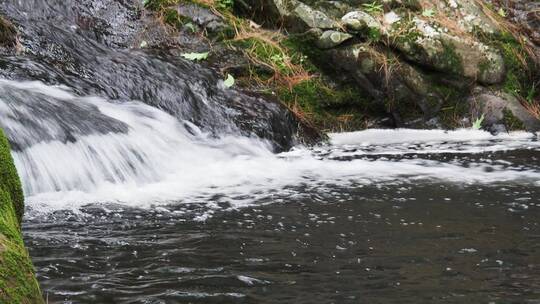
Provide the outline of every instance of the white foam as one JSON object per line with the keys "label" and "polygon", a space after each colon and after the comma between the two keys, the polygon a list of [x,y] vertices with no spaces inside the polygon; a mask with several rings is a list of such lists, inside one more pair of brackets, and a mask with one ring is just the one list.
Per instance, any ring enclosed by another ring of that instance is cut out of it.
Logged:
{"label": "white foam", "polygon": [[343,133],[334,133],[330,134],[331,143],[335,145],[382,145],[404,143],[412,144],[417,143],[444,142],[475,142],[482,141],[505,140],[515,141],[520,140],[531,140],[536,137],[534,134],[522,131],[507,133],[501,133],[497,135],[493,135],[488,132],[482,130],[460,129],[451,131],[439,130],[404,129],[372,129],[363,131]]}
{"label": "white foam", "polygon": [[[229,136],[218,139],[211,138],[199,130],[188,132],[183,123],[161,111],[138,102],[116,104],[97,98],[79,98],[58,87],[49,87],[39,83],[21,84],[21,88],[45,93],[94,105],[104,114],[129,125],[129,132],[81,136],[73,143],[64,143],[56,141],[44,142],[14,153],[14,158],[23,182],[28,204],[35,209],[46,211],[78,208],[89,203],[114,202],[137,207],[146,207],[158,204],[199,202],[208,200],[217,195],[232,198],[228,201],[234,206],[242,206],[260,198],[283,192],[285,187],[301,185],[313,189],[330,184],[346,186],[351,184],[394,183],[418,180],[441,180],[456,183],[485,183],[517,181],[534,185],[540,178],[538,170],[512,170],[501,164],[476,163],[465,167],[458,164],[416,159],[396,161],[382,158],[376,160],[356,159],[349,161],[339,161],[322,157],[303,147],[277,155],[272,154],[267,143],[253,138]],[[356,146],[408,144],[434,141],[467,142],[473,147],[475,141],[506,140],[490,146],[502,149],[515,142],[532,144],[531,135],[524,133],[505,134],[494,137],[483,131],[460,130],[452,132],[419,130],[369,130],[361,132],[331,135],[333,146],[322,148],[330,150],[343,145]],[[484,147],[490,143],[482,142]]]}

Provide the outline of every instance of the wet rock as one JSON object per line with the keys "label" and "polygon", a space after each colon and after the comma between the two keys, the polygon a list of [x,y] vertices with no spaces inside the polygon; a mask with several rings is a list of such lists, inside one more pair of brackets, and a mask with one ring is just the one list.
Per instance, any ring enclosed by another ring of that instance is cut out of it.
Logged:
{"label": "wet rock", "polygon": [[482,126],[486,129],[493,132],[500,132],[503,126],[505,130],[523,129],[534,132],[540,131],[540,120],[529,113],[525,107],[521,104],[517,98],[509,94],[501,92],[493,92],[483,88],[477,87],[469,99],[471,114],[474,117],[480,117],[484,114],[484,118]]}
{"label": "wet rock", "polygon": [[[159,108],[182,120],[189,121],[212,135],[239,134],[259,137],[272,143],[275,151],[287,150],[300,141],[310,141],[297,134],[302,133],[303,125],[286,107],[274,101],[232,88],[226,89],[219,85],[224,75],[209,67],[215,66],[196,63],[177,56],[192,49],[199,52],[210,50],[208,42],[195,39],[196,34],[184,35],[164,24],[158,25],[159,21],[152,12],[141,11],[141,3],[133,0],[83,0],[79,1],[52,2],[40,1],[31,3],[24,1],[7,3],[2,9],[10,19],[18,25],[21,31],[21,42],[27,51],[17,58],[0,58],[0,76],[10,79],[40,80],[48,84],[61,84],[72,88],[76,94],[101,96],[119,102],[138,100]],[[205,24],[208,19],[201,18],[201,22]]]}

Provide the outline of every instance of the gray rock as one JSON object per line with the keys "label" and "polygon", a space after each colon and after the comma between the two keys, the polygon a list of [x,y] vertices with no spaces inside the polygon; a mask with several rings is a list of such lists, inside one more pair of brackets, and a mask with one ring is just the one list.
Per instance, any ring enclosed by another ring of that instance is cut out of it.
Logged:
{"label": "gray rock", "polygon": [[294,31],[306,31],[312,28],[327,29],[339,29],[339,24],[324,13],[315,9],[308,5],[297,0],[272,0],[272,2],[275,6],[281,17],[285,22],[288,27]]}
{"label": "gray rock", "polygon": [[471,108],[471,113],[473,117],[480,117],[484,115],[483,127],[488,130],[494,132],[498,132],[501,130],[500,125],[504,125],[508,129],[521,129],[522,127],[529,131],[535,132],[540,131],[540,121],[528,112],[526,108],[522,106],[518,99],[509,94],[500,92],[492,92],[478,86],[468,100]]}
{"label": "gray rock", "polygon": [[367,13],[360,11],[352,11],[343,16],[341,20],[347,29],[353,32],[367,32],[371,29],[380,31],[382,25],[373,17]]}
{"label": "gray rock", "polygon": [[323,33],[317,42],[317,46],[322,49],[329,49],[335,47],[352,38],[353,36],[347,33],[332,30],[328,30],[324,32]]}
{"label": "gray rock", "polygon": [[401,24],[388,32],[390,39],[394,44],[396,48],[406,55],[408,59],[442,72],[446,72],[462,76],[476,80],[483,84],[497,84],[504,81],[506,70],[503,58],[499,51],[479,41],[475,38],[471,36],[463,37],[453,34],[442,28],[436,27],[421,19],[415,18],[412,30],[408,29],[409,35],[403,36],[403,28],[412,24]]}
{"label": "gray rock", "polygon": [[227,25],[223,22],[222,18],[218,16],[209,9],[205,8],[193,3],[185,3],[177,6],[177,11],[179,15],[189,19],[198,25],[209,30],[209,31],[214,32],[224,29]]}

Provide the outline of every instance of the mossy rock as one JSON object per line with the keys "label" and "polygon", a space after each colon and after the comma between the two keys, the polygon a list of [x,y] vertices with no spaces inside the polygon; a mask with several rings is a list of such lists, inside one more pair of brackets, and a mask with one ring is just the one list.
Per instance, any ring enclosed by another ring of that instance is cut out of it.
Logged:
{"label": "mossy rock", "polygon": [[37,303],[44,303],[38,283],[35,277],[33,266],[21,236],[20,226],[23,210],[23,195],[20,182],[15,169],[7,140],[2,131],[0,129],[0,303],[26,304]]}
{"label": "mossy rock", "polygon": [[0,17],[0,46],[9,47],[14,47],[17,42],[17,31],[13,24],[5,19],[1,16]]}
{"label": "mossy rock", "polygon": [[0,129],[0,189],[9,194],[16,215],[19,222],[21,222],[24,211],[24,197],[20,181],[18,176],[12,159],[8,141]]}

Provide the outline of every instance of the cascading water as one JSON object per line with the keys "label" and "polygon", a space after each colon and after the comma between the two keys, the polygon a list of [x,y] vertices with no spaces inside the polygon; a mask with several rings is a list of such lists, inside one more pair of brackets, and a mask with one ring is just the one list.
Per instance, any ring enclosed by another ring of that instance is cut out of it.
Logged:
{"label": "cascading water", "polygon": [[0,12],[18,25],[24,47],[21,54],[0,55],[0,125],[9,138],[27,201],[23,232],[48,303],[365,303],[481,303],[535,303],[540,295],[540,249],[537,244],[540,233],[540,143],[534,135],[523,132],[494,135],[478,130],[376,130],[330,135],[330,142],[312,147],[298,146],[300,125],[281,105],[223,87],[220,75],[164,50],[140,50],[141,40],[160,39],[147,31],[148,18],[140,10],[140,0],[23,0],[0,0]]}
{"label": "cascading water", "polygon": [[[540,144],[533,135],[523,132],[494,136],[482,131],[375,130],[331,135],[331,143],[312,148],[298,147],[289,152],[273,154],[271,144],[262,138],[242,136],[240,132],[216,137],[163,111],[136,101],[110,101],[96,97],[81,97],[64,87],[49,86],[42,83],[0,80],[0,125],[6,132],[14,148],[13,155],[23,182],[27,206],[24,232],[44,291],[52,302],[111,303],[155,302],[190,303],[257,303],[262,294],[269,303],[283,302],[290,298],[305,298],[307,302],[320,301],[354,302],[360,290],[371,290],[370,272],[381,263],[400,268],[402,256],[408,257],[419,271],[403,270],[412,277],[404,277],[392,269],[379,269],[381,282],[390,285],[367,299],[400,298],[405,303],[417,303],[417,294],[404,296],[393,286],[426,281],[424,271],[433,267],[431,261],[441,259],[438,247],[423,245],[424,239],[448,246],[451,256],[441,263],[450,275],[455,270],[487,281],[494,268],[506,263],[512,266],[507,274],[530,278],[537,269],[521,265],[540,265],[534,250],[540,175],[539,156]],[[466,298],[474,302],[496,293],[508,299],[532,299],[540,283],[533,278],[522,293],[509,295],[498,280],[488,283],[487,294],[466,293]],[[513,216],[524,220],[497,228],[497,240],[484,244],[484,224],[498,225]],[[531,254],[515,257],[503,240],[516,238]],[[435,296],[446,293],[430,285],[421,288],[423,294]],[[319,289],[330,288],[339,292],[324,292],[319,296],[305,291],[304,285]],[[451,291],[461,288],[459,282],[448,282]],[[523,234],[516,235],[516,229],[526,229]],[[374,252],[383,257],[373,259]],[[425,246],[419,254],[417,246]]]}
{"label": "cascading water", "polygon": [[[354,135],[336,134],[333,138],[334,146],[311,149],[299,148],[291,152],[274,155],[268,142],[255,138],[243,137],[239,134],[217,138],[210,136],[189,122],[182,122],[162,111],[139,102],[111,102],[95,97],[78,97],[65,88],[48,86],[38,82],[20,82],[1,80],[0,123],[15,148],[14,158],[23,182],[25,193],[31,206],[37,203],[43,208],[66,208],[60,203],[80,205],[98,202],[119,202],[136,206],[146,206],[215,195],[244,196],[237,203],[271,194],[276,190],[300,184],[349,183],[395,182],[401,180],[434,178],[452,181],[481,183],[514,180],[534,183],[540,174],[532,170],[479,162],[466,167],[458,162],[445,164],[434,160],[403,159],[399,162],[383,157],[394,155],[441,153],[468,153],[539,147],[530,134],[520,133],[495,137],[481,131],[459,131],[447,133],[442,131],[409,131],[396,133],[399,138],[392,137],[392,131],[369,131]],[[357,145],[368,142],[367,151],[356,148],[349,150],[346,145]],[[365,158],[371,155],[379,156],[375,161]],[[424,139],[415,145],[413,139]]]}

